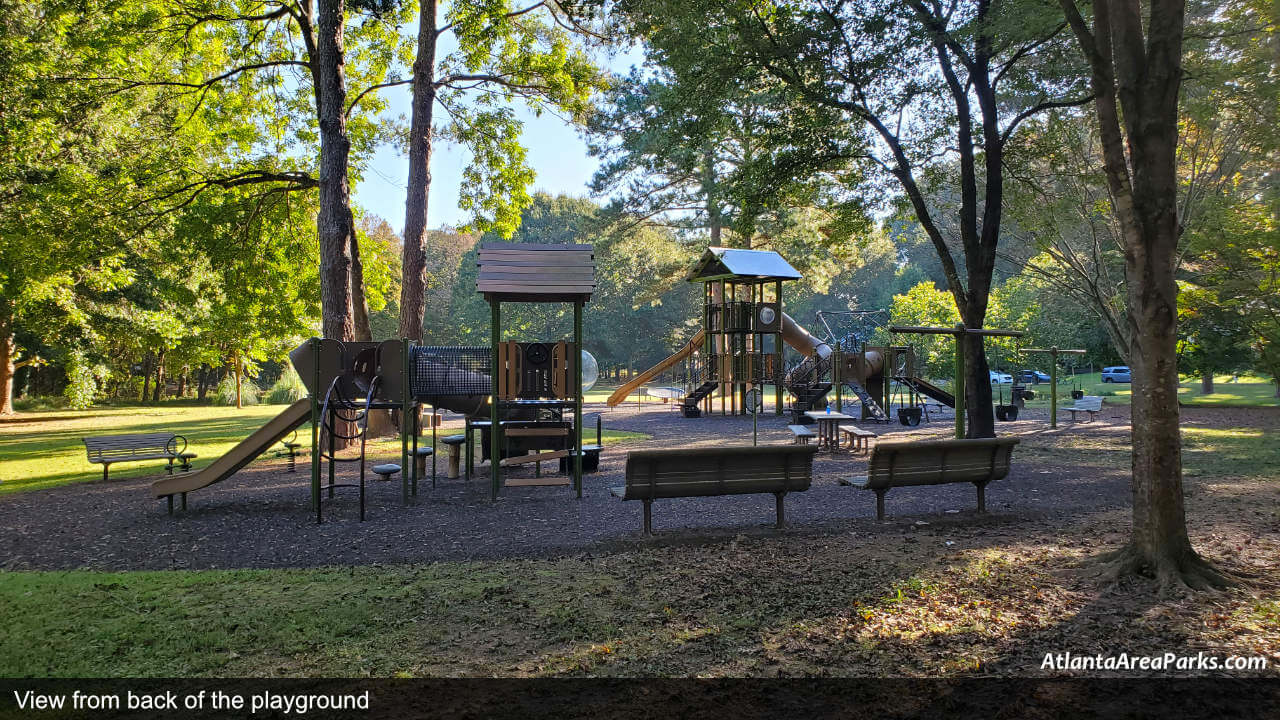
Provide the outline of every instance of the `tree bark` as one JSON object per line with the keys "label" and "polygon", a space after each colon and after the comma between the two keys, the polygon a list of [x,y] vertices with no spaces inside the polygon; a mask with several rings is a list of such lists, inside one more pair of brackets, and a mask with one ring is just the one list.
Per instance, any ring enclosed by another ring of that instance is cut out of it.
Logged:
{"label": "tree bark", "polygon": [[435,70],[437,35],[437,0],[420,0],[418,41],[412,88],[412,114],[409,141],[409,169],[403,249],[399,328],[401,337],[420,342],[423,338],[423,323],[426,307],[428,201],[431,181],[431,162],[433,139],[432,119],[436,97]]}
{"label": "tree bark", "polygon": [[352,231],[354,223],[350,207],[350,189],[348,171],[350,144],[346,124],[346,93],[344,67],[344,22],[345,4],[343,0],[318,0],[316,54],[311,63],[316,89],[321,144],[319,178],[319,212],[317,216],[317,231],[319,240],[322,328],[325,337],[347,342],[355,337],[352,289]]}
{"label": "tree bark", "polygon": [[14,335],[7,321],[0,321],[0,415],[9,415],[14,413],[12,402],[13,396],[13,380],[17,369],[15,365],[16,344]]}
{"label": "tree bark", "polygon": [[152,374],[151,354],[148,352],[144,357],[142,370],[144,378],[144,382],[141,393],[139,397],[139,403],[145,403],[150,392],[151,372]]}
{"label": "tree bark", "polygon": [[165,364],[164,362],[165,354],[162,350],[157,357],[156,375],[152,398],[153,403],[159,403],[163,395],[164,385],[166,381],[165,374]]}
{"label": "tree bark", "polygon": [[237,409],[242,409],[241,382],[241,367],[238,352],[233,355],[233,368],[235,383],[235,405]]}
{"label": "tree bark", "polygon": [[1214,378],[1212,369],[1203,373],[1201,379],[1201,394],[1206,395],[1214,393],[1215,389],[1214,384]]}
{"label": "tree bark", "polygon": [[1143,37],[1142,8],[1138,0],[1100,0],[1095,3],[1092,33],[1072,0],[1059,0],[1091,67],[1097,117],[1103,145],[1104,167],[1113,206],[1123,233],[1132,380],[1131,416],[1133,527],[1129,545],[1109,557],[1108,578],[1137,574],[1156,576],[1162,588],[1181,585],[1194,588],[1223,587],[1232,581],[1199,557],[1190,543],[1186,527],[1183,494],[1176,344],[1177,292],[1175,272],[1178,238],[1176,153],[1184,0],[1152,0],[1147,38]]}
{"label": "tree bark", "polygon": [[359,241],[353,227],[350,232],[352,265],[351,279],[354,340],[367,342],[373,340],[370,322],[368,305],[364,287],[363,268],[360,256]]}

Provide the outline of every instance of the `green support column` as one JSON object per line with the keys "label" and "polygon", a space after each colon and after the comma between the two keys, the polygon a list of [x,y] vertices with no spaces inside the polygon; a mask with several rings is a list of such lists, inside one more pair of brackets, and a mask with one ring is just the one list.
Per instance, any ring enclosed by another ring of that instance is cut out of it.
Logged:
{"label": "green support column", "polygon": [[964,377],[965,367],[962,340],[964,336],[964,324],[957,324],[955,337],[955,373],[954,386],[955,408],[955,439],[963,439],[965,435],[965,381]]}
{"label": "green support column", "polygon": [[574,347],[578,357],[574,359],[575,374],[574,381],[574,394],[575,398],[574,413],[574,441],[571,446],[574,448],[573,481],[577,499],[582,497],[582,405],[582,311],[583,303],[577,300],[574,304]]}
{"label": "green support column", "polygon": [[317,512],[317,520],[319,521],[320,494],[321,480],[319,437],[320,417],[320,400],[318,395],[321,391],[320,384],[320,350],[321,342],[319,338],[311,338],[311,343],[313,367],[313,386],[316,390],[311,395],[311,430],[312,472],[311,493],[312,509]]}
{"label": "green support column", "polygon": [[[400,425],[401,457],[402,501],[404,505],[409,505],[410,489],[409,443],[409,433],[414,431],[410,411],[408,379],[408,351],[409,342],[407,338],[402,338],[401,359],[402,364],[401,385],[401,406],[402,412]],[[416,495],[416,473],[413,478],[413,495]],[[415,461],[413,470],[417,470]]]}
{"label": "green support column", "polygon": [[833,356],[832,373],[832,381],[836,391],[836,398],[837,412],[842,412],[842,387],[841,376],[842,354],[840,342],[836,342]]}
{"label": "green support column", "polygon": [[[774,376],[775,388],[775,415],[779,416],[783,415],[783,373],[784,347],[782,334],[778,331],[774,336],[774,348],[777,359]],[[775,299],[779,312],[782,313],[782,281],[775,281]]]}
{"label": "green support column", "polygon": [[1051,428],[1057,429],[1057,409],[1058,399],[1057,376],[1058,348],[1057,345],[1050,348],[1051,364],[1051,387],[1050,391],[1051,397]]}
{"label": "green support column", "polygon": [[500,454],[498,398],[499,360],[499,347],[501,335],[500,318],[500,302],[496,297],[490,300],[491,308],[491,346],[492,350],[491,365],[491,416],[490,439],[491,487],[491,500],[496,500],[499,491],[500,477],[500,465],[499,458]]}

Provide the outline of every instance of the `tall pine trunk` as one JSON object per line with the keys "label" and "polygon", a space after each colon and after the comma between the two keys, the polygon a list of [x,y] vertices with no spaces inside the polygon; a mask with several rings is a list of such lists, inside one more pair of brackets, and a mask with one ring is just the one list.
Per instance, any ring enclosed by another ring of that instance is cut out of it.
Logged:
{"label": "tall pine trunk", "polygon": [[400,308],[400,337],[421,342],[426,304],[426,273],[428,203],[431,180],[430,167],[433,141],[432,120],[436,97],[435,68],[437,38],[437,0],[421,0],[417,51],[414,64],[412,114],[409,141],[409,169],[402,264],[402,278]]}
{"label": "tall pine trunk", "polygon": [[316,83],[321,146],[319,178],[319,212],[317,216],[317,231],[319,240],[322,328],[325,337],[347,341],[355,338],[352,287],[352,238],[353,220],[350,208],[350,189],[348,171],[350,144],[346,124],[346,94],[344,67],[344,22],[345,4],[343,0],[318,0],[316,54],[313,64],[313,75]]}

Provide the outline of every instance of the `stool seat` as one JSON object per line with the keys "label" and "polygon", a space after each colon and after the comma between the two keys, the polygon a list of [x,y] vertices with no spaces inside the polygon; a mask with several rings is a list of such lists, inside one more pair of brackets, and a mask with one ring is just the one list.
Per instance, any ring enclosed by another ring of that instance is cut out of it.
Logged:
{"label": "stool seat", "polygon": [[392,464],[382,464],[373,466],[371,471],[380,476],[382,480],[389,480],[391,475],[400,472],[401,468],[398,464]]}
{"label": "stool seat", "polygon": [[466,442],[466,436],[462,434],[458,434],[445,437],[440,441],[447,445],[455,445],[459,446]]}
{"label": "stool seat", "polygon": [[417,456],[421,457],[425,457],[430,456],[434,454],[434,448],[428,446],[426,447],[418,447],[416,451]]}
{"label": "stool seat", "polygon": [[184,471],[189,471],[192,467],[190,461],[198,457],[196,453],[188,451],[185,451],[177,453],[176,458],[181,461],[180,468]]}
{"label": "stool seat", "polygon": [[301,447],[301,443],[295,442],[286,441],[282,441],[281,444],[286,448],[292,450]]}

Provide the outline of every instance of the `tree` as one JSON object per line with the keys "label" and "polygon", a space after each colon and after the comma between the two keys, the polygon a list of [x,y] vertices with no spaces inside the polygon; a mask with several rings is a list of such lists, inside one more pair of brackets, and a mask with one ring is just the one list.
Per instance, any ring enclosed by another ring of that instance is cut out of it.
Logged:
{"label": "tree", "polygon": [[1200,557],[1192,547],[1187,533],[1183,495],[1177,357],[1177,287],[1174,270],[1179,242],[1177,158],[1178,112],[1185,10],[1183,0],[1151,0],[1145,14],[1139,0],[1099,0],[1093,4],[1092,27],[1072,0],[1060,0],[1063,11],[1090,67],[1107,184],[1123,238],[1133,394],[1131,398],[1133,522],[1129,544],[1107,558],[1109,578],[1133,574],[1154,575],[1162,586],[1223,587],[1231,580]]}
{"label": "tree", "polygon": [[[427,215],[431,178],[430,164],[436,136],[433,123],[437,106],[449,117],[441,139],[456,141],[471,149],[472,161],[466,169],[460,207],[473,211],[478,228],[509,238],[530,201],[527,189],[534,177],[519,141],[521,125],[509,105],[519,99],[538,112],[546,110],[565,113],[571,120],[582,121],[589,106],[589,93],[599,85],[599,72],[570,37],[583,28],[559,2],[547,0],[517,6],[507,0],[456,0],[445,10],[445,25],[439,25],[437,0],[421,0],[416,56],[413,65],[411,122],[408,139],[409,167],[402,266],[400,336],[417,340],[422,339],[428,280],[429,239]],[[441,39],[451,34],[458,49],[438,58]]]}
{"label": "tree", "polygon": [[1201,376],[1201,394],[1214,393],[1214,372],[1232,372],[1248,368],[1254,358],[1252,343],[1253,337],[1241,315],[1221,301],[1217,293],[1209,289],[1183,283],[1178,294],[1178,323],[1179,335],[1177,348],[1180,371]]}
{"label": "tree", "polygon": [[705,231],[709,245],[769,249],[779,252],[805,274],[806,281],[824,288],[834,273],[854,259],[856,236],[869,234],[869,222],[862,197],[846,192],[863,180],[854,161],[865,153],[861,136],[841,121],[839,111],[798,100],[782,83],[764,73],[746,77],[741,68],[725,68],[726,76],[707,77],[702,66],[687,53],[669,53],[650,47],[647,60],[656,67],[649,78],[634,69],[628,78],[616,78],[591,124],[591,152],[604,161],[591,182],[594,194],[613,193],[618,222],[655,224],[676,229],[689,238],[691,231]]}
{"label": "tree", "polygon": [[[621,3],[623,13],[647,41],[669,53],[685,53],[718,73],[735,66],[770,75],[807,103],[838,111],[845,120],[866,132],[872,144],[865,160],[904,194],[940,258],[948,285],[966,325],[980,328],[985,320],[1001,228],[1005,167],[1004,148],[1025,120],[1052,108],[1085,104],[1090,99],[1073,67],[1061,21],[1035,2],[957,2],[946,5],[919,0],[896,4],[866,1],[831,4],[734,1],[687,3],[653,0]],[[969,434],[976,437],[994,435],[994,416],[981,337],[967,335],[961,345],[966,358]],[[958,167],[959,203],[953,209],[959,242],[950,242],[925,196],[929,173],[948,163]],[[965,272],[963,276],[953,246],[958,244]]]}

